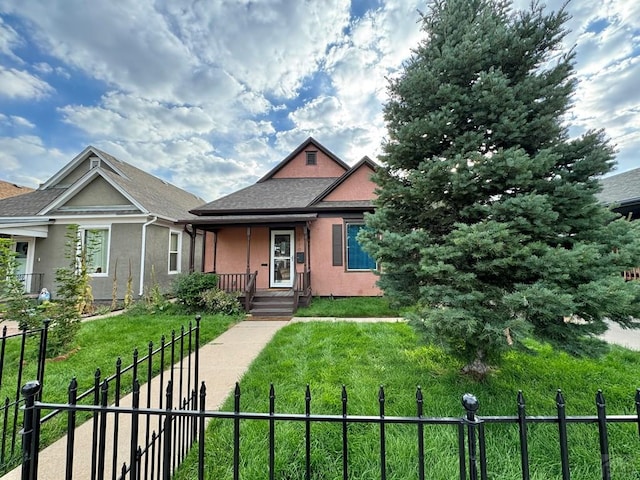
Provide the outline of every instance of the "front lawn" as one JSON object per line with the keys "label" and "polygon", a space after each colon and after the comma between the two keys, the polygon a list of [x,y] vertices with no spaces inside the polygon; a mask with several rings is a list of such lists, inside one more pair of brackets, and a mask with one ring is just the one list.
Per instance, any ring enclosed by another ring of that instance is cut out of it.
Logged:
{"label": "front lawn", "polygon": [[[133,363],[133,352],[137,348],[140,359],[148,353],[149,342],[153,342],[153,349],[160,347],[161,337],[165,335],[165,342],[169,343],[173,331],[179,336],[183,326],[187,332],[191,321],[195,327],[195,315],[131,315],[125,314],[91,321],[83,322],[73,346],[66,354],[54,359],[47,359],[45,366],[42,401],[50,403],[67,403],[69,384],[74,376],[77,381],[79,394],[93,387],[96,370],[100,369],[103,379],[115,373],[117,359],[121,356],[123,368]],[[20,338],[7,340],[0,395],[15,400]],[[222,333],[240,319],[222,315],[203,315],[200,324],[200,342],[202,346]],[[66,415],[59,415],[43,425],[41,441],[41,446],[45,446],[66,433]],[[21,385],[36,378],[38,336],[26,338],[29,345],[28,354],[23,362],[24,368]],[[137,374],[142,384],[146,378],[146,363],[141,363]],[[131,390],[130,373],[127,379],[123,379],[122,388],[124,392]],[[5,426],[0,420],[0,427],[4,427],[11,431],[12,419],[10,415]],[[154,370],[158,369],[160,361],[155,361]],[[22,412],[17,419],[22,424]],[[168,358],[165,365],[169,365]]]}
{"label": "front lawn", "polygon": [[[466,392],[473,392],[480,401],[479,415],[516,415],[516,396],[519,389],[524,391],[528,415],[555,415],[555,394],[561,387],[567,403],[567,415],[595,415],[595,394],[600,387],[605,394],[608,414],[629,414],[635,412],[634,395],[639,384],[640,354],[616,346],[600,359],[574,358],[532,341],[529,352],[512,351],[505,359],[504,364],[483,383],[476,383],[458,373],[461,365],[438,348],[423,343],[411,327],[403,323],[382,323],[376,324],[311,322],[291,324],[280,331],[252,365],[241,381],[241,412],[269,412],[269,383],[275,387],[275,411],[285,413],[304,413],[306,384],[310,385],[312,413],[340,415],[342,411],[341,387],[346,384],[348,395],[348,413],[359,415],[378,415],[378,386],[384,385],[386,396],[386,416],[416,416],[416,386],[422,386],[425,416],[463,416],[460,398]],[[457,479],[458,472],[456,428],[448,426],[427,426],[425,430],[426,474],[429,479]],[[504,425],[486,425],[490,478],[511,479],[521,478],[517,427]],[[352,423],[349,427],[349,478],[379,478],[379,426]],[[417,438],[415,425],[387,425],[387,479],[417,478]],[[560,478],[560,468],[557,424],[549,423],[529,426],[529,447],[532,479]],[[640,478],[640,443],[637,424],[616,424],[609,427],[612,478]],[[276,426],[276,478],[304,478],[304,423],[278,422]],[[312,465],[315,478],[341,478],[341,424],[312,424]],[[268,452],[268,423],[242,420],[241,427],[241,478],[267,478]],[[595,425],[569,425],[569,452],[574,478],[600,478],[597,429]],[[206,477],[215,480],[231,478],[232,452],[232,421],[215,419],[209,424],[206,443]],[[180,470],[177,479],[195,478],[195,452]],[[233,397],[223,405],[223,410],[233,410]]]}
{"label": "front lawn", "polygon": [[342,297],[338,298],[322,297],[314,297],[310,305],[306,307],[298,309],[294,316],[303,317],[337,317],[341,318],[352,317],[397,317],[401,316],[401,311],[391,306],[389,300],[385,297]]}

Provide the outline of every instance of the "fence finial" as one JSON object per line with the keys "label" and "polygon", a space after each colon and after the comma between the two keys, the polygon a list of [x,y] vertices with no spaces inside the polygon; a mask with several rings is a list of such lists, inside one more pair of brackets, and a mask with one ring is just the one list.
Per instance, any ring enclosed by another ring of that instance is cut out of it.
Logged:
{"label": "fence finial", "polygon": [[462,397],[462,404],[465,409],[467,413],[467,418],[471,421],[474,417],[476,412],[479,408],[479,402],[477,398],[473,394],[469,393],[465,393]]}

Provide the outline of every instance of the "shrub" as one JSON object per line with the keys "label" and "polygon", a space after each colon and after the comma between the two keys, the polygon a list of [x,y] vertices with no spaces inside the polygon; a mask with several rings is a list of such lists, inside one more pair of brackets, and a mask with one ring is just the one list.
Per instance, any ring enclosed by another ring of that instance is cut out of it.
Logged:
{"label": "shrub", "polygon": [[205,291],[217,288],[218,279],[217,275],[197,272],[179,275],[174,282],[173,287],[173,291],[178,303],[183,305],[190,310],[196,310],[204,306],[201,294]]}
{"label": "shrub", "polygon": [[217,288],[212,288],[201,293],[200,296],[203,308],[209,313],[216,313],[230,315],[237,315],[242,311],[242,307],[237,297],[222,290]]}

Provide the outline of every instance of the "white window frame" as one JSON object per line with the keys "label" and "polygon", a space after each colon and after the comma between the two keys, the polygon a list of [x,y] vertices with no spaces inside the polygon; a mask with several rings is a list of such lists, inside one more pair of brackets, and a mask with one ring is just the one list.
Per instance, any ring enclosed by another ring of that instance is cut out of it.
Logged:
{"label": "white window frame", "polygon": [[[107,244],[105,264],[102,272],[94,272],[87,269],[88,274],[93,277],[107,277],[109,273],[111,242],[111,225],[81,225],[78,230],[80,237],[80,247],[87,249],[86,239],[88,231],[103,230],[107,232],[106,239]],[[87,256],[89,256],[88,249],[87,251]]]}
{"label": "white window frame", "polygon": [[[182,232],[177,230],[170,230],[169,233],[168,258],[168,274],[179,274],[181,271],[181,263],[182,241]],[[172,255],[176,255],[176,269],[174,270],[171,269],[171,263]],[[172,239],[174,235],[177,237],[177,250],[172,250]]]}

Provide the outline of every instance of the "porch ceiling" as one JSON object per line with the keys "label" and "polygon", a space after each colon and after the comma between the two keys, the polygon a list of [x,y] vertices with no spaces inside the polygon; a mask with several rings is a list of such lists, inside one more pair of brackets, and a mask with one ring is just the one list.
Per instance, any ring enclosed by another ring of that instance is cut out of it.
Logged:
{"label": "porch ceiling", "polygon": [[311,213],[307,214],[285,214],[263,215],[237,215],[215,216],[206,216],[183,223],[188,223],[200,229],[209,230],[219,226],[247,226],[266,225],[281,224],[302,223],[315,220],[318,216],[317,213]]}

